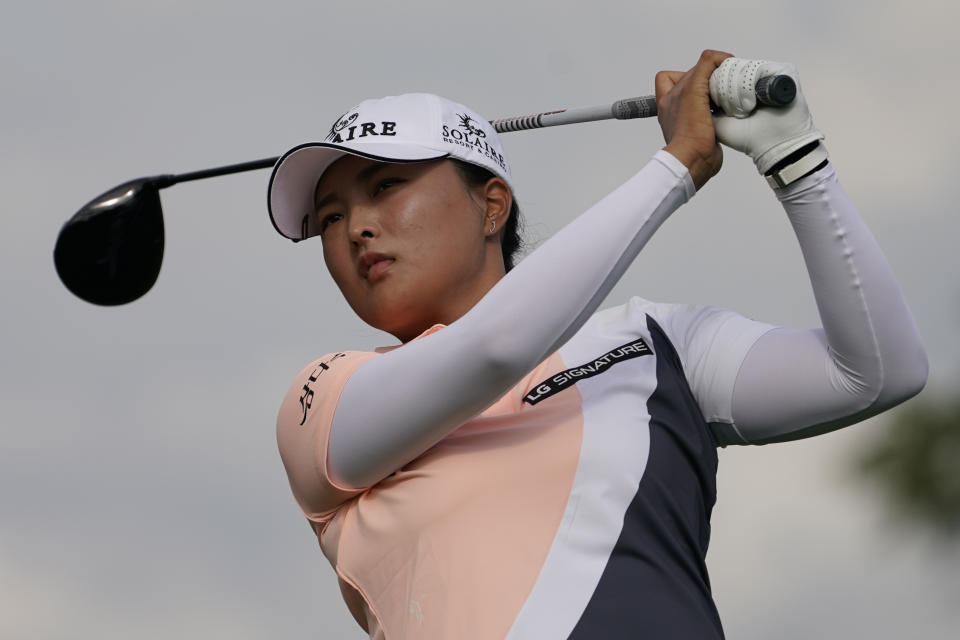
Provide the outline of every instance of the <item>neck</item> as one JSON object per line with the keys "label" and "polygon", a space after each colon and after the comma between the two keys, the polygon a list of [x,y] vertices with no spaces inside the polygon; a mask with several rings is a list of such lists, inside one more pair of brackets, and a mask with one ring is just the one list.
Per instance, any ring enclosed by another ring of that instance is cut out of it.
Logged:
{"label": "neck", "polygon": [[470,311],[506,274],[499,243],[495,243],[495,255],[489,257],[486,268],[469,285],[465,284],[455,290],[446,292],[443,296],[443,303],[437,306],[434,312],[418,320],[414,325],[389,332],[403,343],[409,342],[437,324],[448,326]]}

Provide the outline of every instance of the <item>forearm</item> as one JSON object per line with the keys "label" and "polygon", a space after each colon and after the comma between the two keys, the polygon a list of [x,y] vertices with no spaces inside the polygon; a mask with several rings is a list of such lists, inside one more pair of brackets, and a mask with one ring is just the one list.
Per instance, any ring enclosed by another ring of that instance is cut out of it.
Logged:
{"label": "forearm", "polygon": [[871,233],[838,182],[830,164],[813,175],[777,192],[796,234],[806,264],[822,324],[822,330],[806,331],[779,329],[762,336],[748,354],[736,380],[733,403],[733,421],[743,440],[756,443],[807,437],[856,422],[892,406],[919,392],[926,380],[927,359],[911,313],[889,265]]}
{"label": "forearm", "polygon": [[[330,474],[346,486],[362,487],[374,483],[417,456],[468,419],[485,409],[535,366],[569,339],[595,310],[665,218],[693,194],[693,185],[685,168],[670,155],[662,152],[624,185],[558,232],[502,279],[473,309],[448,327],[367,362],[350,379],[341,396],[331,429],[328,463]],[[377,401],[369,400],[374,389]]]}

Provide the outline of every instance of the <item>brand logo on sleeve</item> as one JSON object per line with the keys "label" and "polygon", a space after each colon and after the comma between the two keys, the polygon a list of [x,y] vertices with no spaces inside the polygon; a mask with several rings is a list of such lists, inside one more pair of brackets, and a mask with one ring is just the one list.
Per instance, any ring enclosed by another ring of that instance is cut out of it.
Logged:
{"label": "brand logo on sleeve", "polygon": [[301,427],[305,423],[309,411],[312,405],[312,401],[314,396],[314,392],[310,385],[318,380],[319,376],[325,371],[329,370],[332,363],[339,358],[344,357],[345,353],[337,353],[325,361],[320,361],[309,377],[307,381],[302,388],[303,392],[299,399],[302,411],[302,418],[300,423]]}
{"label": "brand logo on sleeve", "polygon": [[523,402],[534,405],[567,388],[579,380],[588,378],[601,374],[617,363],[642,356],[650,355],[654,353],[643,339],[639,337],[633,341],[616,348],[586,364],[563,371],[540,383],[528,394],[524,397]]}

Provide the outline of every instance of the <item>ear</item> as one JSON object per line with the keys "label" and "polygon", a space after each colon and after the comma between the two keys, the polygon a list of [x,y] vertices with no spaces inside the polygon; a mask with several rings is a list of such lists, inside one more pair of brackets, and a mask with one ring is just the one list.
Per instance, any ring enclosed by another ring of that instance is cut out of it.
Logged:
{"label": "ear", "polygon": [[[485,214],[484,219],[485,229],[484,233],[488,236],[494,236],[500,233],[505,226],[512,206],[512,195],[510,189],[502,178],[492,177],[485,184],[482,191]],[[490,230],[493,225],[493,231]]]}

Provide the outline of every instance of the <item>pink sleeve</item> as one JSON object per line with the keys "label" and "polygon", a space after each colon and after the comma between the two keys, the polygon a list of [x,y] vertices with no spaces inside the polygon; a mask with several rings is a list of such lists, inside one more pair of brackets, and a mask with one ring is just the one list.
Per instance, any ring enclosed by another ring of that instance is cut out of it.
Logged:
{"label": "pink sleeve", "polygon": [[311,363],[296,376],[282,403],[277,420],[277,435],[280,454],[296,501],[309,520],[317,522],[328,521],[342,503],[363,491],[338,485],[329,477],[327,465],[327,450],[331,423],[341,392],[349,379],[359,366],[377,354],[373,352],[358,352],[354,351],[329,354]]}

